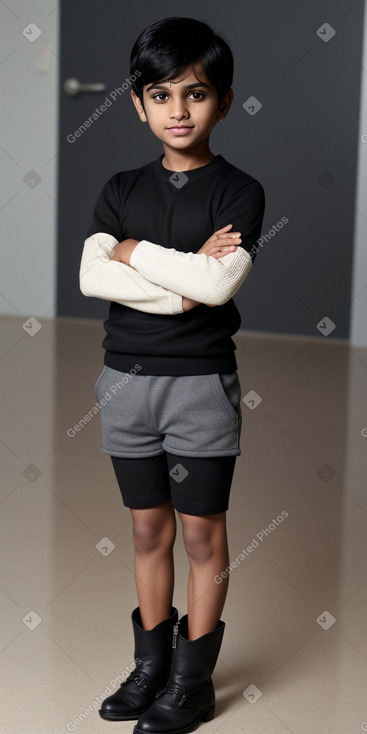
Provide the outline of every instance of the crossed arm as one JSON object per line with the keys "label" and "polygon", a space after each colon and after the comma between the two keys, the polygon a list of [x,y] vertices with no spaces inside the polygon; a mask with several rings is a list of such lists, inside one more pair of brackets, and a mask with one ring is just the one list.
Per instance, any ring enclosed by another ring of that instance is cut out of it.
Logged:
{"label": "crossed arm", "polygon": [[110,259],[111,252],[118,243],[117,239],[110,234],[102,233],[96,233],[85,240],[82,256],[79,275],[80,289],[83,295],[116,302],[147,313],[166,314],[183,313],[182,296],[149,281],[132,267],[124,263]]}
{"label": "crossed arm", "polygon": [[[241,247],[219,259],[203,254],[186,253],[152,243],[146,240],[125,240],[122,244],[110,234],[99,232],[85,239],[80,269],[80,289],[84,295],[110,300],[150,313],[173,314],[184,312],[183,299],[189,299],[210,306],[221,305],[228,301],[239,288],[246,277],[252,265],[251,255]],[[112,252],[118,245],[119,260],[110,259]]]}

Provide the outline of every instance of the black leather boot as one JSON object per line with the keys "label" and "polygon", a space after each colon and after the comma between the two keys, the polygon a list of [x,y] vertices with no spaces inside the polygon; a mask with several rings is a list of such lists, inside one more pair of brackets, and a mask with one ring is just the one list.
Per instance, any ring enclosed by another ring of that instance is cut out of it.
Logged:
{"label": "black leather boot", "polygon": [[168,681],[164,689],[159,692],[156,699],[149,708],[139,719],[133,730],[133,734],[182,734],[194,731],[201,722],[208,721],[214,718],[215,702],[215,692],[211,677],[217,661],[224,633],[225,623],[220,620],[214,630],[194,640],[187,640],[187,616],[186,614],[174,628],[172,661]]}
{"label": "black leather boot", "polygon": [[140,610],[138,606],[131,614],[135,641],[134,656],[135,660],[140,660],[136,667],[116,692],[104,700],[99,711],[101,717],[108,720],[119,721],[137,719],[150,705],[159,691],[164,688],[168,678],[172,654],[172,642],[173,628],[179,618],[177,608],[171,607],[171,616],[157,625],[152,630],[144,630],[141,623]]}

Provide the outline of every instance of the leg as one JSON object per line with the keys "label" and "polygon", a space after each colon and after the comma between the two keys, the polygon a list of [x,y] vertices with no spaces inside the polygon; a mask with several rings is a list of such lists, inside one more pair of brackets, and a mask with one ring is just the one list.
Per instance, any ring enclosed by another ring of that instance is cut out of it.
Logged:
{"label": "leg", "polygon": [[133,522],[134,562],[135,580],[143,629],[151,629],[163,620],[168,618],[171,612],[174,582],[173,547],[176,535],[176,520],[172,502],[168,501],[159,506],[145,509],[131,509]]}
{"label": "leg", "polygon": [[226,525],[226,511],[215,515],[200,517],[179,513],[183,528],[183,536],[190,567],[188,585],[188,640],[194,640],[205,634],[214,630],[221,616],[227,594],[229,577],[225,578],[220,585],[215,582],[214,577],[222,572],[229,564],[229,558]]}
{"label": "leg", "polygon": [[172,601],[174,580],[173,557],[173,546],[176,534],[176,520],[170,492],[166,455],[162,454],[149,458],[124,458],[111,456],[113,466],[124,503],[130,510],[132,516],[133,530],[135,579],[143,628],[149,630],[162,621],[170,616]]}
{"label": "leg", "polygon": [[[171,495],[174,506],[179,513],[183,528],[183,536],[190,567],[188,586],[188,603],[189,639],[193,640],[215,629],[224,605],[228,587],[228,576],[220,585],[213,579],[229,565],[229,560],[226,524],[226,511],[228,507],[231,486],[237,455],[218,457],[190,457],[167,454],[171,480]],[[176,476],[182,481],[175,481]]]}

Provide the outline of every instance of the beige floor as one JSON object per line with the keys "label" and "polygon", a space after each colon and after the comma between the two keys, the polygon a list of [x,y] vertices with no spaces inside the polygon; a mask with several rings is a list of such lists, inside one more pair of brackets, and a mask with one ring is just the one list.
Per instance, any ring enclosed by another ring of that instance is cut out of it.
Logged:
{"label": "beige floor", "polygon": [[[228,518],[231,561],[249,546],[253,548],[233,570],[223,617],[227,626],[214,678],[217,695],[216,717],[199,728],[199,732],[242,734],[352,734],[367,730],[367,352],[329,338],[293,338],[238,332],[235,338],[243,399],[252,389],[263,399],[253,410],[243,403],[242,455],[237,459]],[[117,688],[116,678],[133,660],[130,614],[136,604],[130,514],[123,506],[109,457],[100,452],[100,419],[98,414],[72,438],[66,434],[94,405],[93,386],[103,363],[103,322],[66,319],[42,321],[40,325],[12,317],[0,319],[2,391],[0,450],[3,477],[0,498],[1,575],[0,584],[1,618],[0,634],[1,734],[39,734],[132,732],[133,724],[104,722],[97,713],[98,701]],[[179,529],[175,550],[176,566],[175,603],[181,614],[186,612],[185,591],[187,563]],[[96,547],[102,540],[112,551],[105,554]],[[284,511],[284,521],[270,525]]]}

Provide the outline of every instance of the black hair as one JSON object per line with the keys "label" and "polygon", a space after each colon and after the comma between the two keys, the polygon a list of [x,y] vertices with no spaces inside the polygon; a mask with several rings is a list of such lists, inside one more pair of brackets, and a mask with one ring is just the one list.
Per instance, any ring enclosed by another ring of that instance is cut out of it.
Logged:
{"label": "black hair", "polygon": [[[182,74],[185,69],[194,62],[201,61],[204,71],[218,92],[218,108],[226,93],[230,90],[232,84],[234,63],[232,52],[227,42],[204,22],[192,18],[180,17],[170,17],[156,22],[144,29],[137,39],[132,49],[130,57],[130,73],[135,80],[132,84],[132,88],[139,98],[143,106],[143,87],[148,84],[160,81],[169,81]],[[135,77],[136,70],[140,70],[140,75]]]}

